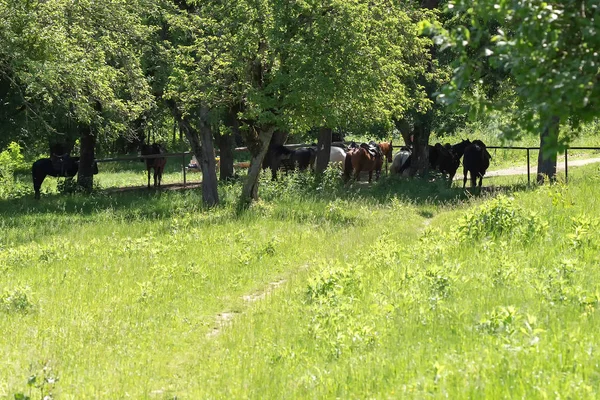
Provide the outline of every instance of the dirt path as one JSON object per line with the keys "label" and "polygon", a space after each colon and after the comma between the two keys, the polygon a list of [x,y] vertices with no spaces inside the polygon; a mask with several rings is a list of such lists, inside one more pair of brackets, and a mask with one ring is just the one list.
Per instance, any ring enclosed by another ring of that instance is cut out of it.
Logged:
{"label": "dirt path", "polygon": [[[494,170],[486,172],[485,177],[505,176],[516,175],[527,175],[527,166],[519,166],[498,170]],[[600,158],[588,158],[590,159],[570,160],[568,163],[569,167],[573,167],[586,165],[596,163],[600,163]],[[557,170],[565,170],[564,159],[557,161]],[[537,168],[537,163],[533,163],[530,168],[530,172],[532,175],[536,174]],[[462,177],[457,175],[455,179],[462,179]]]}
{"label": "dirt path", "polygon": [[148,190],[154,191],[159,190],[170,190],[191,189],[201,187],[202,182],[193,181],[195,182],[189,182],[185,185],[182,183],[178,183],[162,184],[160,188],[155,188],[152,186],[148,189],[147,185],[137,186],[111,187],[104,190],[106,192],[110,193],[119,192],[123,192]]}
{"label": "dirt path", "polygon": [[[215,316],[215,322],[212,330],[205,335],[209,338],[211,338],[219,335],[225,327],[227,327],[236,316],[241,314],[245,311],[240,312],[221,312]],[[249,304],[263,300],[276,289],[277,289],[288,281],[285,279],[281,279],[269,283],[263,290],[242,296],[242,299]],[[306,268],[307,266],[301,267]]]}

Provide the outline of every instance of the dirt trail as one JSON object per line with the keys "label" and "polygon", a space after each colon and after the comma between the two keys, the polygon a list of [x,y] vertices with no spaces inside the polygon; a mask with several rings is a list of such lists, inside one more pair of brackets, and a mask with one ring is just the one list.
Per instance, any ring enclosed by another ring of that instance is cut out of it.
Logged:
{"label": "dirt trail", "polygon": [[[512,167],[498,170],[494,170],[486,172],[485,177],[505,176],[516,175],[527,175],[527,166],[515,166],[517,167]],[[586,165],[596,163],[600,163],[600,158],[588,158],[590,159],[570,160],[568,162],[569,167],[574,167]],[[557,170],[565,170],[564,159],[557,161]],[[533,163],[530,168],[530,173],[535,176],[537,169],[537,163]],[[461,180],[463,179],[460,173],[461,169],[460,169],[454,179],[457,180]]]}
{"label": "dirt trail", "polygon": [[[285,279],[280,279],[280,280],[271,282],[261,291],[251,294],[242,296],[242,299],[247,303],[253,303],[264,299],[271,293],[282,285],[288,281]],[[210,338],[219,335],[226,326],[241,312],[223,312],[216,315],[215,320],[215,324],[213,328],[206,336]]]}

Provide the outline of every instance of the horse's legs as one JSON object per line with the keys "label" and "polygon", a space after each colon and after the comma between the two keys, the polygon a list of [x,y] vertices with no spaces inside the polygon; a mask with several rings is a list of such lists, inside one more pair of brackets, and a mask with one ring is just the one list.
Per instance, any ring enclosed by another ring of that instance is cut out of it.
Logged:
{"label": "horse's legs", "polygon": [[471,183],[471,187],[474,188],[477,186],[477,174],[473,173],[475,172],[473,171],[470,172]]}
{"label": "horse's legs", "polygon": [[360,169],[355,169],[354,172],[354,177],[355,181],[360,181],[360,171],[361,173]]}
{"label": "horse's legs", "polygon": [[479,190],[481,190],[482,184],[483,175],[480,172],[479,177]]}
{"label": "horse's legs", "polygon": [[450,173],[449,180],[449,186],[451,189],[452,185],[453,179],[455,175],[455,173]]}
{"label": "horse's legs", "polygon": [[41,186],[46,176],[45,174],[43,175],[36,176],[35,173],[32,173],[32,177],[35,195],[34,194],[35,199],[39,200],[41,196],[40,193]]}
{"label": "horse's legs", "polygon": [[372,176],[373,170],[370,170],[369,173],[369,178],[368,182],[371,183],[372,181]]}
{"label": "horse's legs", "polygon": [[147,168],[147,182],[148,180],[147,186],[149,190],[150,188],[150,169],[152,168]]}
{"label": "horse's legs", "polygon": [[463,190],[465,189],[467,180],[467,175],[468,171],[465,167],[463,170],[464,177],[463,180]]}

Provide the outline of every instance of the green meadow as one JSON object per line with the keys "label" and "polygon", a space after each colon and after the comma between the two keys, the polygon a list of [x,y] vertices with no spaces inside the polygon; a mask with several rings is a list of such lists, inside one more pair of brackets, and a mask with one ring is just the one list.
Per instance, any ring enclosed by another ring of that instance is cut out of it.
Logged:
{"label": "green meadow", "polygon": [[343,186],[333,170],[320,180],[307,175],[291,175],[272,183],[265,174],[261,184],[261,200],[244,212],[235,208],[240,183],[220,186],[221,206],[209,210],[202,208],[199,190],[110,192],[99,190],[90,195],[45,193],[38,203],[29,196],[0,202],[0,399],[83,399],[380,398],[597,398],[600,381],[599,358],[600,254],[599,249],[600,169],[595,165],[570,170],[569,184],[535,187],[501,177],[489,182],[481,194],[446,185],[438,180],[425,182],[385,176],[377,183]]}

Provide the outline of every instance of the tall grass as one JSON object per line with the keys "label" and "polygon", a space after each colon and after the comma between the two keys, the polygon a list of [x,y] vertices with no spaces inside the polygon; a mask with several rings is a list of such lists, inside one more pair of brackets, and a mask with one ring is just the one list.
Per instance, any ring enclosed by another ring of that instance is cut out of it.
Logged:
{"label": "tall grass", "polygon": [[263,176],[263,199],[241,214],[235,207],[236,183],[220,187],[223,206],[204,211],[197,190],[181,192],[97,194],[91,197],[49,195],[39,203],[23,200],[1,202],[0,239],[0,340],[0,397],[109,398],[460,398],[547,397],[596,398],[597,387],[596,358],[599,295],[598,280],[598,167],[585,167],[573,173],[570,184],[473,196],[437,181],[428,183],[387,177],[375,185],[338,185],[332,170],[324,180],[295,174],[273,183]]}

